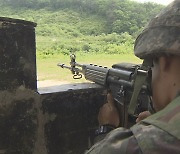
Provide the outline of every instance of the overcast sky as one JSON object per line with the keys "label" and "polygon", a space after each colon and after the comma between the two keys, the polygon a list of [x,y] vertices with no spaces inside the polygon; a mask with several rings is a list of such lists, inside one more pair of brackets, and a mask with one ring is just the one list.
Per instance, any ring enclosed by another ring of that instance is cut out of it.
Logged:
{"label": "overcast sky", "polygon": [[167,5],[173,1],[174,0],[135,0],[133,1],[144,2],[153,2],[165,5]]}

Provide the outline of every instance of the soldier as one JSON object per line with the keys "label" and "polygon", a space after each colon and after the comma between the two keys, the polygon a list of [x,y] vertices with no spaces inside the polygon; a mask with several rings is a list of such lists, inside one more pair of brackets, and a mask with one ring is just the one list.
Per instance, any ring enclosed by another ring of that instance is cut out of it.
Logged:
{"label": "soldier", "polygon": [[[173,153],[180,153],[180,0],[175,0],[162,11],[153,19],[150,22],[136,40],[134,49],[135,55],[142,59],[148,59],[152,60],[153,64],[151,67],[152,71],[152,91],[153,105],[156,111],[156,113],[146,118],[144,118],[150,114],[146,112],[141,114],[137,120],[138,123],[129,129],[119,128],[112,130],[114,125],[116,128],[119,124],[119,115],[113,103],[113,99],[111,95],[108,95],[108,102],[100,110],[98,118],[99,124],[107,127],[106,132],[110,131],[105,138],[95,144],[86,154],[116,154],[125,153],[129,154],[134,153]],[[99,134],[99,138],[103,138],[101,134]]]}

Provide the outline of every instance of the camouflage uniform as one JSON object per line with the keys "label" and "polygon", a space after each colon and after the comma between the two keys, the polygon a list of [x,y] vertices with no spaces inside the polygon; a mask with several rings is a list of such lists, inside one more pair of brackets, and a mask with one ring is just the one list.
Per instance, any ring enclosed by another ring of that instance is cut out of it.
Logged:
{"label": "camouflage uniform", "polygon": [[120,154],[143,153],[147,154],[158,153],[168,154],[170,153],[175,154],[179,154],[180,152],[180,116],[180,94],[176,99],[171,102],[167,107],[153,115],[140,122],[129,129],[119,128],[112,131],[102,140],[94,145],[86,154]]}
{"label": "camouflage uniform", "polygon": [[[129,154],[133,153],[144,153],[148,154],[157,153],[170,154],[168,153],[176,154],[180,154],[180,92],[175,99],[171,102],[162,110],[154,114],[135,125],[129,129],[121,128],[116,129],[107,134],[105,138],[94,145],[86,154],[116,154],[125,153]],[[175,0],[158,15],[153,19],[150,22],[143,32],[138,36],[135,43],[135,47],[134,51],[136,56],[140,58],[145,59],[153,57],[157,57],[163,54],[172,54],[180,56],[180,7],[180,0]]]}

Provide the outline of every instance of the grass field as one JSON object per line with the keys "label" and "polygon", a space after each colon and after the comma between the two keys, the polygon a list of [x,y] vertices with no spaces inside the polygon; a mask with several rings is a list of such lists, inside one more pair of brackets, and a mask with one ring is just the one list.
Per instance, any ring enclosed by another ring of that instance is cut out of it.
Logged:
{"label": "grass field", "polygon": [[[38,79],[39,81],[50,80],[54,80],[69,83],[77,83],[87,81],[83,78],[79,80],[74,80],[70,71],[65,69],[63,69],[57,66],[58,63],[64,63],[68,65],[69,65],[70,59],[71,58],[67,55],[63,55],[59,54],[58,55],[54,55],[48,56],[45,58],[43,58],[37,55],[37,71]],[[99,54],[81,53],[77,53],[76,56],[76,60],[78,63],[85,64],[89,64],[91,63],[99,65],[106,66],[110,68],[113,64],[117,63],[126,62],[130,63],[134,63],[138,64],[143,62],[132,54],[125,54],[121,55],[113,54],[115,55],[103,54]]]}

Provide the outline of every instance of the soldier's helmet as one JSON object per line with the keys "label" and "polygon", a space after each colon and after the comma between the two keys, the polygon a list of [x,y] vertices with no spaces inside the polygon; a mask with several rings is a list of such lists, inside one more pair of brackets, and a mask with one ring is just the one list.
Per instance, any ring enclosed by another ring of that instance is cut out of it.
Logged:
{"label": "soldier's helmet", "polygon": [[179,55],[180,57],[180,0],[176,0],[170,4],[164,9],[154,18],[153,18],[145,28],[143,32],[138,36],[135,42],[134,51],[135,55],[140,58],[143,59],[150,57],[159,56],[163,54],[170,54]]}

